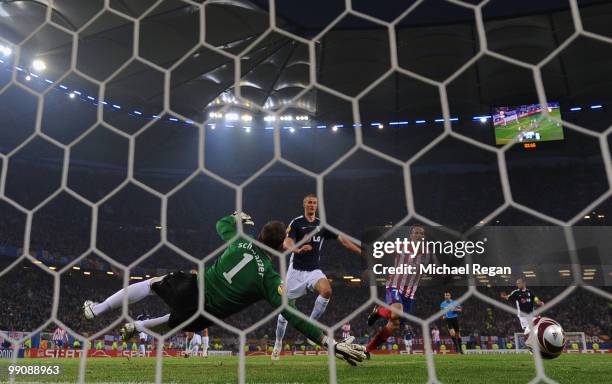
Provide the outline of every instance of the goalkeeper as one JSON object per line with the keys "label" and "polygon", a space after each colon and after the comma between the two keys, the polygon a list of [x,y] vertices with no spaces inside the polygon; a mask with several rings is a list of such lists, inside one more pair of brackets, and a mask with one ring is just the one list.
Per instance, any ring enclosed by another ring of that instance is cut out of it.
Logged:
{"label": "goalkeeper", "polygon": [[[282,305],[283,288],[280,276],[274,269],[268,254],[244,238],[237,238],[224,252],[211,267],[206,268],[204,282],[205,311],[218,318],[223,319],[261,300],[266,300],[275,308]],[[132,285],[115,293],[99,304],[88,300],[83,305],[84,318],[91,320],[109,310],[121,307],[124,298],[127,294],[129,304],[137,302],[154,293],[161,297],[171,309],[170,314],[160,317],[126,324],[120,331],[123,339],[129,339],[137,332],[149,329],[159,333],[163,333],[183,323],[193,316],[198,310],[198,275],[177,271],[164,276],[152,278]],[[365,358],[365,347],[347,342],[337,343],[323,334],[319,328],[286,310],[281,312],[288,322],[309,339],[315,341],[322,346],[334,348],[337,356],[354,365]],[[260,242],[273,249],[281,251],[286,234],[285,225],[279,221],[271,221],[262,228],[257,238]],[[238,213],[223,218],[216,223],[217,232],[223,241],[229,241],[237,235],[236,220],[241,220],[244,226],[254,226],[251,217],[243,213]],[[212,321],[201,315],[182,327],[186,331],[199,331],[212,325]],[[293,302],[288,303],[294,307]]]}

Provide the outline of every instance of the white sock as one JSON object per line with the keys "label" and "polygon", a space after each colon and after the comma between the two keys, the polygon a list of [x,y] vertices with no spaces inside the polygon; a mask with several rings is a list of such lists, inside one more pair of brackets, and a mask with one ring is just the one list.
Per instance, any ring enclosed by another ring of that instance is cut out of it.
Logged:
{"label": "white sock", "polygon": [[203,351],[207,351],[209,347],[209,337],[207,336],[203,336],[202,339],[202,345]]}
{"label": "white sock", "polygon": [[170,314],[163,315],[165,316],[145,320],[139,321],[135,321],[134,324],[137,331],[142,332],[147,330],[148,329],[153,330],[155,326],[156,327],[161,325],[165,325],[168,321],[170,316]]}
{"label": "white sock", "polygon": [[329,302],[329,299],[327,299],[319,295],[316,300],[311,314],[310,318],[315,320],[321,317],[322,314],[324,313],[327,306]]}
{"label": "white sock", "polygon": [[276,335],[276,339],[275,346],[282,348],[282,342],[288,322],[281,314],[279,314],[277,322]]}
{"label": "white sock", "polygon": [[127,294],[129,303],[134,303],[139,301],[151,294],[150,279],[133,284],[124,289],[122,289],[112,295],[102,302],[92,306],[92,310],[95,316],[98,316],[109,310],[121,307],[123,302],[123,297]]}

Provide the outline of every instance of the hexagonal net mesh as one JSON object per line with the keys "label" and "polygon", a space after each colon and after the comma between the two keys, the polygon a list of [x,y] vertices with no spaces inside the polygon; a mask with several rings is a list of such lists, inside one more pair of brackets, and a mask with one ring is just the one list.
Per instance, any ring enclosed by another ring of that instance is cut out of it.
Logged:
{"label": "hexagonal net mesh", "polygon": [[[42,324],[32,324],[32,335],[58,323],[83,344],[78,381],[85,382],[89,340],[96,340],[138,311],[125,300],[120,315],[96,329],[81,328],[78,320],[64,318],[64,311],[78,311],[62,304],[61,295],[81,288],[74,275],[86,267],[114,277],[114,290],[150,275],[147,263],[155,258],[155,273],[164,274],[175,267],[202,271],[226,246],[210,239],[211,222],[180,222],[190,215],[211,217],[223,212],[259,210],[260,201],[281,200],[284,192],[297,202],[308,191],[317,191],[321,224],[360,245],[356,227],[385,224],[392,230],[416,221],[456,234],[465,233],[512,210],[546,224],[562,227],[568,250],[576,249],[573,227],[610,198],[612,181],[609,120],[595,123],[554,115],[553,109],[542,108],[539,120],[564,126],[566,138],[585,150],[571,152],[577,158],[598,153],[586,167],[603,181],[573,201],[571,192],[556,200],[550,190],[551,207],[539,209],[530,202],[539,192],[517,190],[516,184],[530,183],[523,169],[514,174],[510,163],[519,166],[523,143],[518,134],[496,147],[479,124],[494,119],[482,105],[498,105],[520,99],[547,105],[559,94],[554,71],[567,72],[585,45],[588,52],[606,49],[612,39],[586,29],[578,0],[569,0],[564,13],[549,26],[566,32],[549,48],[526,54],[506,49],[498,42],[495,17],[503,24],[504,12],[487,21],[489,2],[439,1],[433,6],[451,7],[471,29],[452,43],[457,47],[469,43],[471,53],[456,60],[423,53],[438,43],[417,44],[423,36],[410,25],[445,28],[454,23],[441,17],[427,24],[426,0],[413,1],[379,16],[359,0],[320,4],[338,12],[316,18],[311,29],[279,16],[288,6],[286,2],[158,1],[136,2],[105,0],[83,5],[75,17],[68,17],[69,3],[55,0],[34,9],[5,8],[25,22],[20,29],[2,28],[3,73],[0,82],[6,126],[16,127],[10,134],[2,133],[0,200],[6,220],[4,244],[22,245],[0,274],[7,277],[25,265],[24,278],[47,280],[48,312]],[[456,149],[482,182],[476,189],[452,189],[465,176],[452,171],[440,176],[440,187],[428,172],[453,160],[438,162],[434,159]],[[248,335],[276,317],[278,309],[246,327],[215,319],[215,325],[237,338],[239,383],[248,382],[245,353]],[[558,293],[538,314],[562,302],[580,288],[609,301],[611,294],[582,280],[577,252],[571,251],[574,284]],[[429,382],[438,382],[429,330],[439,313],[424,318],[402,314],[422,332]],[[373,304],[382,304],[375,284],[365,294],[366,301],[337,316],[332,325],[319,324],[330,336]],[[515,310],[482,293],[472,283],[459,300],[477,300],[507,313]],[[344,49],[341,43],[366,32],[375,42],[362,50]],[[163,342],[174,337],[171,332],[158,337],[155,382],[163,381]],[[389,107],[397,117],[407,112],[411,121],[382,122],[377,114]],[[304,145],[291,137],[297,131],[329,135]],[[233,112],[235,106],[268,115],[258,128],[250,115]],[[29,335],[3,332],[1,336],[11,342],[16,352]],[[272,202],[256,219],[275,218],[283,212]],[[442,212],[434,206],[446,199],[445,189],[459,202]],[[345,211],[375,210],[379,216],[372,222]],[[535,355],[536,380],[548,380],[540,358]],[[335,358],[329,358],[329,381],[338,382]],[[72,214],[72,224],[63,232],[53,232],[67,223],[52,218]],[[55,242],[54,253],[79,254],[72,258],[54,258],[45,251]],[[206,245],[183,243],[183,236],[202,236]],[[244,142],[252,130],[267,136],[249,145]],[[290,182],[279,187],[266,177],[280,174]],[[394,136],[380,139],[375,132],[396,126]],[[284,281],[287,263],[283,254],[278,255],[279,271]],[[430,130],[413,135],[405,125],[426,126]],[[69,248],[78,236],[89,239],[81,249]],[[180,25],[165,25],[167,14],[179,16]],[[463,202],[463,193],[475,194],[477,202]],[[504,89],[518,87],[520,96],[504,94]],[[266,76],[274,78],[266,87],[257,82]],[[382,169],[371,186],[367,176]],[[72,107],[57,97],[79,100]],[[318,123],[309,120],[308,114],[323,116]],[[141,213],[143,205],[161,214]],[[600,104],[575,109],[599,110]],[[245,18],[223,19],[233,12]],[[192,212],[191,198],[202,211]],[[549,162],[560,161],[553,149]],[[267,65],[277,68],[269,73],[260,69]],[[143,226],[156,228],[153,237]],[[464,208],[482,202],[479,209]],[[388,187],[377,196],[381,183]],[[340,265],[347,275],[353,269]]]}

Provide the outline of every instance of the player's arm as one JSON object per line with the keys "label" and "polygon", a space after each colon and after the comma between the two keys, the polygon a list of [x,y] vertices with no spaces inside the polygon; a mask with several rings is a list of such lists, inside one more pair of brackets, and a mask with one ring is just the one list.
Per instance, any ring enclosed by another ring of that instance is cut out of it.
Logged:
{"label": "player's arm", "polygon": [[312,250],[312,246],[308,244],[304,244],[300,247],[296,248],[294,239],[290,237],[286,237],[283,243],[283,246],[285,250],[289,250],[298,254]]}
{"label": "player's arm", "polygon": [[323,237],[326,239],[335,239],[343,246],[347,249],[358,254],[361,254],[361,248],[357,245],[347,238],[343,237],[342,235],[336,234],[328,229],[324,229],[323,233]]}
{"label": "player's arm", "polygon": [[237,233],[236,220],[241,220],[243,225],[248,225],[253,226],[254,224],[253,220],[248,214],[241,212],[235,212],[234,214],[226,216],[220,219],[216,224],[216,229],[218,234],[222,240],[226,242],[232,239]]}
{"label": "player's arm", "polygon": [[284,250],[288,250],[298,254],[312,250],[312,246],[308,244],[304,244],[300,247],[296,248],[295,242],[297,235],[296,231],[293,225],[295,220],[292,220],[287,228],[287,235],[283,243]]}
{"label": "player's arm", "polygon": [[545,304],[543,301],[536,296],[534,298],[534,303],[539,306],[541,306]]}
{"label": "player's arm", "polygon": [[358,254],[361,254],[361,248],[357,245],[348,239],[340,235],[338,235],[337,239],[343,246],[349,250]]}
{"label": "player's arm", "polygon": [[509,301],[518,299],[517,298],[518,292],[518,290],[513,290],[509,296],[506,292],[502,292],[500,296],[501,296],[501,298]]}

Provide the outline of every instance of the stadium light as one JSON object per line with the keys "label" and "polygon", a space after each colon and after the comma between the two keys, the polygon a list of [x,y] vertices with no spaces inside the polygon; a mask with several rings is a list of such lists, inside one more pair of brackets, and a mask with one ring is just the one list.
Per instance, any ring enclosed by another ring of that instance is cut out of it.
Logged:
{"label": "stadium light", "polygon": [[269,122],[275,121],[276,120],[276,116],[270,115],[264,117],[264,121]]}
{"label": "stadium light", "polygon": [[9,47],[4,45],[0,45],[0,54],[1,52],[3,56],[7,57],[11,55],[12,53],[12,49]]}
{"label": "stadium light", "polygon": [[47,68],[46,63],[42,60],[38,59],[34,59],[32,63],[32,67],[35,71],[39,72],[43,71]]}
{"label": "stadium light", "polygon": [[87,271],[84,271],[83,274],[86,275],[91,275],[91,272]]}
{"label": "stadium light", "polygon": [[25,78],[26,81],[30,81],[31,80],[31,76],[29,75],[28,74]]}
{"label": "stadium light", "polygon": [[332,131],[335,132],[339,131],[338,130],[338,126],[336,125],[335,125],[332,127]]}
{"label": "stadium light", "polygon": [[80,270],[80,267],[76,266],[73,266],[72,269],[76,270]]}
{"label": "stadium light", "polygon": [[348,276],[343,276],[343,279],[348,280],[355,278],[353,277],[355,276],[351,276],[347,275]]}
{"label": "stadium light", "polygon": [[225,119],[228,121],[237,121],[239,118],[237,113],[226,113],[225,115]]}
{"label": "stadium light", "polygon": [[107,271],[106,274],[109,275],[114,275],[114,272],[110,271]]}
{"label": "stadium light", "polygon": [[570,111],[580,111],[583,109],[580,107],[574,107],[570,108]]}
{"label": "stadium light", "polygon": [[407,125],[408,123],[408,121],[398,121],[396,122],[389,122],[389,125],[394,125],[392,126],[399,125]]}
{"label": "stadium light", "polygon": [[252,121],[252,116],[249,114],[243,114],[241,117],[242,121],[243,121],[247,122]]}
{"label": "stadium light", "polygon": [[599,104],[597,105],[592,105],[591,104],[590,109],[599,109],[603,107],[603,106]]}
{"label": "stadium light", "polygon": [[485,116],[481,117],[479,118],[481,119],[479,119],[481,123],[486,123],[487,121],[487,117],[483,117]]}
{"label": "stadium light", "polygon": [[418,124],[422,124],[426,123],[426,120],[416,120],[415,123]]}
{"label": "stadium light", "polygon": [[251,131],[251,127],[244,127],[245,131],[245,132],[250,133]]}
{"label": "stadium light", "polygon": [[354,278],[349,280],[351,281],[349,282],[361,282],[361,279],[359,278]]}
{"label": "stadium light", "polygon": [[76,95],[75,94],[74,92],[71,92],[69,95],[70,98],[73,99],[74,99]]}
{"label": "stadium light", "polygon": [[294,127],[290,127],[289,131],[291,132],[289,133],[294,133],[295,132],[295,128]]}

